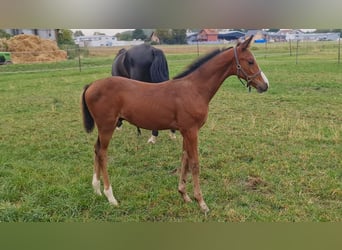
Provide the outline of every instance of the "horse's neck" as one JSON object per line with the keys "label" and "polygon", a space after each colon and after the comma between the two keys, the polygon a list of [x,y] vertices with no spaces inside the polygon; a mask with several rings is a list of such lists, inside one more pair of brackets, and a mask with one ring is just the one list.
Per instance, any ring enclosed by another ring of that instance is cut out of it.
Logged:
{"label": "horse's neck", "polygon": [[198,88],[200,92],[209,102],[213,97],[216,93],[219,88],[226,78],[234,73],[232,66],[234,59],[234,54],[233,49],[231,49],[221,53],[201,66],[194,74],[193,77],[196,79],[201,79],[200,82],[193,82]]}

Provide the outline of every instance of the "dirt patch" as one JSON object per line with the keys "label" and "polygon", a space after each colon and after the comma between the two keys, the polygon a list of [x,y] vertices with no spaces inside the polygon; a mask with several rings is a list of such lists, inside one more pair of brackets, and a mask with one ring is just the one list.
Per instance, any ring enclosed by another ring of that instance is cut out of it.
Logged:
{"label": "dirt patch", "polygon": [[23,34],[12,37],[9,39],[1,39],[0,44],[0,50],[10,51],[13,63],[21,63],[44,62],[51,62],[62,61],[67,59],[67,52],[59,49],[56,42],[48,39],[44,39],[34,35],[27,35]]}
{"label": "dirt patch", "polygon": [[255,190],[259,188],[257,187],[263,187],[267,186],[266,184],[260,177],[256,176],[248,176],[248,180],[246,182],[246,187],[252,190]]}

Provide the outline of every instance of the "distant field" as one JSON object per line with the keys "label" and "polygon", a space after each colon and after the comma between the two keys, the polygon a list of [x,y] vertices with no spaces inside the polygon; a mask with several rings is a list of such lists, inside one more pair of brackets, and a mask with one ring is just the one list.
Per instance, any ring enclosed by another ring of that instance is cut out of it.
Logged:
{"label": "distant field", "polygon": [[[0,222],[11,221],[78,221],[82,222],[99,221],[123,222],[130,221],[209,221],[232,222],[257,221],[271,222],[286,221],[341,221],[342,191],[342,65],[338,63],[338,43],[300,44],[297,60],[295,47],[289,49],[289,44],[253,45],[253,50],[260,65],[270,81],[270,90],[265,94],[249,93],[234,76],[226,80],[211,103],[208,120],[200,132],[200,157],[202,190],[207,203],[211,210],[206,217],[201,213],[196,203],[184,204],[177,191],[178,178],[173,171],[180,166],[181,148],[181,138],[179,134],[176,141],[170,141],[167,131],[161,131],[157,144],[149,146],[146,142],[151,132],[143,130],[142,136],[138,137],[134,126],[124,123],[123,130],[114,134],[109,151],[109,170],[115,195],[120,203],[120,207],[111,207],[103,197],[97,197],[93,192],[91,185],[93,166],[93,146],[97,133],[87,134],[83,130],[80,109],[80,97],[83,86],[99,78],[109,76],[111,63],[115,52],[107,49],[83,58],[80,72],[77,58],[60,63],[13,65],[0,66]],[[171,76],[175,75],[197,57],[197,46],[161,46],[167,55]],[[216,46],[199,46],[199,54],[203,54]],[[189,181],[189,194],[193,190]]]}

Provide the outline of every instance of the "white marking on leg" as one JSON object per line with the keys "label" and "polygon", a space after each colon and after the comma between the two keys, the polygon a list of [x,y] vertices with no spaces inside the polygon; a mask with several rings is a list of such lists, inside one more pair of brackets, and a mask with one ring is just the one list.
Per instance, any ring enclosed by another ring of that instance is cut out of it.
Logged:
{"label": "white marking on leg", "polygon": [[176,138],[176,134],[170,131],[169,134],[170,138],[173,140],[177,139]]}
{"label": "white marking on leg", "polygon": [[147,143],[150,143],[155,144],[156,143],[157,137],[152,135],[148,140]]}
{"label": "white marking on leg", "polygon": [[209,211],[209,208],[208,207],[204,201],[201,201],[199,204],[200,207],[202,212],[204,212],[206,215]]}
{"label": "white marking on leg", "polygon": [[112,187],[111,186],[107,189],[109,190],[105,190],[104,188],[104,193],[107,198],[108,198],[109,203],[110,203],[115,206],[118,206],[118,202],[117,201],[113,195]]}
{"label": "white marking on leg", "polygon": [[92,181],[92,185],[95,192],[97,194],[101,196],[102,194],[100,188],[100,180],[97,179],[96,173],[94,173]]}
{"label": "white marking on leg", "polygon": [[264,81],[267,85],[269,88],[269,82],[265,74],[261,71],[261,75]]}

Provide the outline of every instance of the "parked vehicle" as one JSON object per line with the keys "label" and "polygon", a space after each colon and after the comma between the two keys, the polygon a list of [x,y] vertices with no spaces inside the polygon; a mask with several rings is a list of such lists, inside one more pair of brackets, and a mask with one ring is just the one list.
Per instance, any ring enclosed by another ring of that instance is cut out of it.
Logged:
{"label": "parked vehicle", "polygon": [[8,64],[12,64],[13,62],[11,60],[11,53],[9,52],[0,52],[0,65]]}

